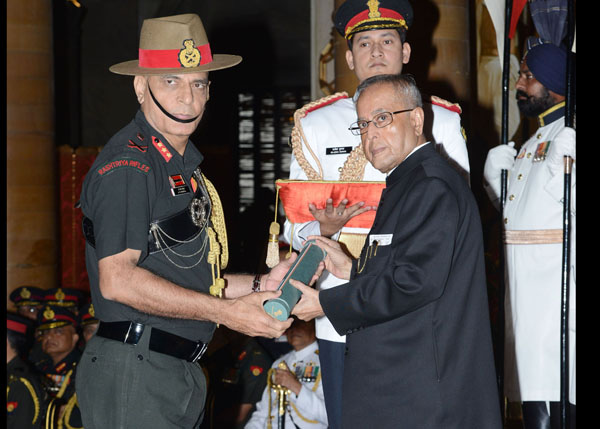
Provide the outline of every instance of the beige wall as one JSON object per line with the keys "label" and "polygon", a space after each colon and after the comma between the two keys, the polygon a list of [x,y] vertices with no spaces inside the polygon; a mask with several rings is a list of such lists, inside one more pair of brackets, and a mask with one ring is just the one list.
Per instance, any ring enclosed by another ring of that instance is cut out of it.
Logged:
{"label": "beige wall", "polygon": [[14,288],[24,284],[36,285],[43,288],[57,287],[57,254],[56,171],[53,120],[52,37],[52,2],[45,0],[8,0],[7,5],[7,222],[7,297]]}

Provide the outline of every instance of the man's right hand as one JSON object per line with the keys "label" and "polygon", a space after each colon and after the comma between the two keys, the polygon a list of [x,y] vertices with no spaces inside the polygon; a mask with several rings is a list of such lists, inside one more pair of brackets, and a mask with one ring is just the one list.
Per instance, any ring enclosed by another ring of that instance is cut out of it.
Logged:
{"label": "man's right hand", "polygon": [[323,236],[330,237],[337,232],[352,218],[375,208],[370,206],[364,206],[364,202],[360,202],[348,207],[347,208],[348,200],[344,198],[337,207],[333,207],[333,201],[330,197],[326,202],[326,207],[323,209],[318,209],[313,203],[309,204],[309,210],[314,217],[320,224],[320,231]]}
{"label": "man's right hand", "polygon": [[338,242],[321,236],[309,236],[308,239],[315,239],[315,244],[327,252],[327,255],[325,259],[325,269],[338,278],[349,280],[352,266],[352,260],[342,249]]}
{"label": "man's right hand", "polygon": [[291,318],[283,322],[276,319],[269,315],[264,311],[263,304],[266,301],[278,297],[282,291],[266,291],[253,293],[234,299],[228,300],[227,311],[221,323],[231,329],[249,336],[260,336],[270,338],[278,338],[291,326],[293,319]]}

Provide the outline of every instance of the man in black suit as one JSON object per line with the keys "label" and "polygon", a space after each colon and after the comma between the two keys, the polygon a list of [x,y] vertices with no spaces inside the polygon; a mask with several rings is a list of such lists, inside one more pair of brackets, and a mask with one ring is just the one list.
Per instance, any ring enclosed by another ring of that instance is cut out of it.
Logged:
{"label": "man in black suit", "polygon": [[325,266],[337,277],[349,279],[349,283],[319,292],[294,281],[294,285],[303,291],[303,296],[293,313],[305,320],[325,314],[340,335],[347,334],[347,343],[343,391],[343,428],[390,427],[457,429],[469,428],[488,429],[502,428],[493,357],[485,277],[482,234],[477,205],[467,184],[423,137],[423,112],[420,94],[412,77],[404,75],[380,75],[368,79],[359,85],[357,107],[358,121],[350,127],[360,135],[367,159],[377,169],[388,174],[374,223],[358,260],[352,261],[344,255],[337,243],[321,236],[315,239],[328,253]]}

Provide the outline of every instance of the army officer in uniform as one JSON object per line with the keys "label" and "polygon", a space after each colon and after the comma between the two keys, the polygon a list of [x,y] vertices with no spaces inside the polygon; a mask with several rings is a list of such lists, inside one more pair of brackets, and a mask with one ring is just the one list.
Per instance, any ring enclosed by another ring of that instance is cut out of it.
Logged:
{"label": "army officer in uniform", "polygon": [[86,346],[78,371],[77,391],[85,428],[195,428],[201,424],[206,393],[205,377],[198,363],[218,323],[248,335],[278,338],[292,323],[277,321],[264,313],[263,301],[280,295],[273,291],[295,258],[284,262],[260,279],[249,275],[222,275],[221,270],[226,264],[226,234],[224,218],[216,191],[199,169],[204,157],[189,139],[202,117],[209,95],[208,72],[234,66],[242,60],[239,56],[213,54],[200,18],[193,13],[145,20],[141,30],[138,59],[114,65],[109,69],[114,73],[133,76],[134,92],[141,107],[132,121],[110,139],[97,158],[84,180],[80,201],[84,217],[83,227],[86,238],[86,262],[95,314],[100,321],[97,331]]}

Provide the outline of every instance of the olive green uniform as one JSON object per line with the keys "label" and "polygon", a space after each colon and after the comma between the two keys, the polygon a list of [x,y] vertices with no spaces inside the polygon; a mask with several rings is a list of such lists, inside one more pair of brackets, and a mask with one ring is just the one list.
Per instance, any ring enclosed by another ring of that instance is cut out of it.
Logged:
{"label": "olive green uniform", "polygon": [[[94,242],[86,244],[86,262],[95,314],[100,321],[99,332],[87,343],[79,368],[77,390],[86,429],[100,428],[165,427],[196,427],[201,423],[206,395],[206,381],[202,370],[198,364],[150,350],[149,345],[153,329],[159,329],[189,340],[209,343],[215,328],[214,322],[166,318],[144,313],[126,305],[104,299],[100,291],[98,265],[100,259],[131,249],[140,250],[139,266],[182,287],[208,294],[213,280],[211,268],[208,262],[209,240],[205,227],[187,242],[178,244],[172,248],[151,251],[149,244],[157,237],[149,232],[149,223],[176,215],[187,209],[195,196],[195,189],[205,189],[195,177],[203,157],[190,140],[182,157],[148,121],[140,110],[133,120],[110,140],[96,159],[84,181],[80,201],[83,214],[92,221]],[[99,336],[103,322],[124,322],[144,324],[144,331],[136,345],[128,344]]]}

